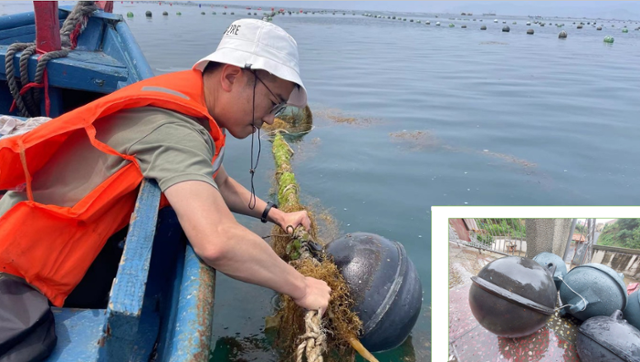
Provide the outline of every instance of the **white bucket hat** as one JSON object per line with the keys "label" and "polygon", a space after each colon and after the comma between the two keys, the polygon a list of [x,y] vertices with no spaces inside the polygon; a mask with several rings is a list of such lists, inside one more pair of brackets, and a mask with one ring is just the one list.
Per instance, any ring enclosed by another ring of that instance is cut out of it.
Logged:
{"label": "white bucket hat", "polygon": [[209,61],[234,65],[243,68],[248,67],[253,70],[260,69],[267,71],[279,78],[293,82],[300,87],[295,87],[288,100],[287,104],[302,108],[307,104],[307,93],[300,76],[297,43],[288,33],[281,28],[271,23],[255,19],[241,19],[234,22],[227,28],[216,50],[196,63],[192,68],[203,71]]}

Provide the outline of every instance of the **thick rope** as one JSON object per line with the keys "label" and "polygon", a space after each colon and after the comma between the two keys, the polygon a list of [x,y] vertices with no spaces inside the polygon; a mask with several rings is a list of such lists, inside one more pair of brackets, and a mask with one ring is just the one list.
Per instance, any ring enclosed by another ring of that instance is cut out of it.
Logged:
{"label": "thick rope", "polygon": [[[17,106],[19,115],[23,117],[34,117],[40,115],[39,105],[41,96],[39,91],[31,89],[24,90],[22,95],[15,79],[14,57],[16,52],[23,51],[19,60],[21,82],[23,87],[29,84],[28,65],[29,58],[36,52],[36,47],[35,43],[13,43],[7,50],[5,57],[5,67],[8,86]],[[65,20],[60,31],[61,43],[62,49],[44,54],[39,58],[34,80],[34,84],[41,85],[43,80],[48,60],[65,57],[77,46],[77,36],[85,29],[90,15],[99,8],[93,1],[82,1],[75,5],[73,10]]]}
{"label": "thick rope", "polygon": [[305,323],[306,333],[299,337],[302,341],[297,348],[297,362],[303,362],[303,356],[306,356],[307,362],[323,362],[323,358],[322,354],[326,349],[326,335],[321,326],[322,322],[319,313],[315,311],[308,311],[305,316]]}
{"label": "thick rope", "polygon": [[19,111],[19,114],[24,117],[29,117],[29,114],[20,94],[20,90],[15,79],[15,72],[13,59],[16,52],[25,50],[25,49],[34,44],[32,43],[15,43],[8,47],[5,57],[5,66],[7,81],[10,91],[15,101]]}

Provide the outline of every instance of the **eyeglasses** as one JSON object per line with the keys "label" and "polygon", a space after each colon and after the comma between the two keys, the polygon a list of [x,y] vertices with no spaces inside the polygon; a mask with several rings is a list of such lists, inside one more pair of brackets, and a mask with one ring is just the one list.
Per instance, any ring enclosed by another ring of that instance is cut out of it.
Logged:
{"label": "eyeglasses", "polygon": [[264,86],[276,99],[280,100],[280,103],[275,105],[271,110],[269,114],[273,114],[275,119],[276,118],[283,114],[287,106],[287,105],[286,101],[284,101],[270,90],[270,89],[258,76],[256,71],[252,70],[251,71],[257,80],[261,82]]}

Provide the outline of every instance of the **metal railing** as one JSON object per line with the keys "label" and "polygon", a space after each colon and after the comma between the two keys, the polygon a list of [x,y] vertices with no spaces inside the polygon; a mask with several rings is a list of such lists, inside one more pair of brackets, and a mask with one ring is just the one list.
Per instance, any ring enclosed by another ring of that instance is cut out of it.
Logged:
{"label": "metal railing", "polygon": [[485,250],[505,255],[525,256],[527,248],[525,220],[513,218],[511,219],[494,219],[477,218],[473,219],[462,219],[469,230],[469,241],[457,239],[461,242],[467,245],[481,250]]}

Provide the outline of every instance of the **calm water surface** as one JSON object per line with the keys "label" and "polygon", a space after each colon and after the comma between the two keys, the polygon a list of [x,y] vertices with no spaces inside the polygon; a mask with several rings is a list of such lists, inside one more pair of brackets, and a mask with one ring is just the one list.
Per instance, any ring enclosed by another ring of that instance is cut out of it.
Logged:
{"label": "calm water surface", "polygon": [[[430,206],[435,205],[638,205],[640,117],[640,37],[639,24],[602,21],[602,32],[588,25],[579,31],[568,19],[546,19],[547,26],[525,26],[526,18],[510,17],[487,18],[480,21],[448,20],[458,15],[400,14],[407,22],[339,14],[280,15],[273,20],[298,40],[300,64],[314,118],[315,129],[296,145],[293,166],[306,202],[328,212],[337,220],[340,234],[358,231],[372,232],[403,243],[420,274],[424,292],[422,314],[409,340],[398,349],[377,355],[381,361],[430,361],[431,249]],[[234,20],[248,15],[242,7],[225,10],[236,15],[220,15],[225,9],[143,4],[114,4],[116,13],[134,12],[135,17],[127,21],[156,75],[185,69],[215,49],[225,28]],[[231,280],[218,272],[214,333],[216,340],[215,361],[277,361],[263,332],[264,317],[272,313],[272,291]],[[225,162],[227,171],[244,185],[249,185],[249,140],[231,140]],[[269,142],[263,140],[263,152],[257,175],[257,193],[268,199],[274,171]],[[242,222],[262,236],[270,232],[258,222],[242,218]],[[354,118],[355,123],[336,123],[336,117]],[[615,44],[604,44],[604,35],[615,36]],[[569,33],[566,41],[556,38],[561,29]],[[505,19],[512,32],[500,32]],[[146,10],[154,11],[153,19],[143,17]],[[624,24],[630,29],[628,35],[620,32]],[[527,28],[534,28],[536,35],[526,35]],[[557,29],[554,23],[565,23],[565,28]]]}
{"label": "calm water surface", "polygon": [[[339,232],[368,231],[402,242],[418,269],[425,293],[422,314],[409,340],[398,349],[378,355],[380,361],[430,361],[431,270],[430,205],[631,205],[639,202],[636,186],[640,180],[638,158],[640,131],[640,37],[635,24],[605,23],[603,32],[589,26],[577,31],[571,21],[563,21],[569,38],[559,41],[556,26],[534,25],[535,35],[526,35],[526,18],[505,18],[512,32],[501,33],[503,25],[485,17],[483,22],[446,19],[454,15],[401,14],[407,22],[340,14],[279,15],[273,21],[292,35],[299,44],[301,72],[307,88],[316,128],[295,146],[294,169],[306,201],[328,211],[339,223]],[[201,9],[190,7],[134,5],[133,9],[116,3],[116,11],[136,13],[128,23],[156,74],[189,68],[195,61],[214,50],[224,30],[235,19],[248,16],[244,8],[226,9],[237,14],[224,16],[220,7]],[[230,280],[219,273],[214,333],[216,339],[215,360],[277,361],[263,334],[263,318],[272,312],[272,291]],[[250,140],[232,140],[225,164],[230,173],[247,186]],[[267,199],[274,174],[269,142],[264,142],[258,180],[258,195]],[[245,224],[263,236],[270,232],[254,221],[243,219]],[[335,122],[336,116],[356,118],[353,124]],[[615,36],[614,45],[603,44],[605,34]],[[146,9],[155,12],[151,21],[142,16]],[[620,32],[624,24],[630,29],[628,35]],[[171,16],[159,16],[165,9]]]}

